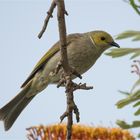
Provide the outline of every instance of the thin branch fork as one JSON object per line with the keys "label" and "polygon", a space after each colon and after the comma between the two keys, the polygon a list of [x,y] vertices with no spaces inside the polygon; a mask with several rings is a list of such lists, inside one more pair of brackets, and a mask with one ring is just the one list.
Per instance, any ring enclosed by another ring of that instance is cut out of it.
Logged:
{"label": "thin branch fork", "polygon": [[[67,52],[67,48],[66,33],[65,16],[64,17],[65,12],[65,8],[64,1],[62,0],[61,1],[57,1],[57,7],[58,11],[57,14],[59,30],[60,41],[60,45],[61,59],[62,65],[64,72],[64,74],[66,81],[65,80],[66,85],[65,83],[67,98],[67,109],[65,113],[60,117],[61,121],[62,121],[66,116],[68,120],[67,123],[67,140],[71,140],[72,131],[73,119],[73,107],[75,107],[70,104],[73,103],[74,105],[73,92],[72,93],[71,90],[70,91],[72,83],[70,72],[70,69],[68,61]],[[79,110],[78,113],[76,114],[79,114]],[[79,115],[78,116],[79,118]]]}
{"label": "thin branch fork", "polygon": [[53,13],[55,6],[56,8],[56,4],[55,0],[53,0],[53,1],[48,12],[47,11],[47,15],[44,21],[44,25],[43,25],[42,29],[38,35],[39,40],[40,39],[44,33],[47,27],[49,20],[49,19],[53,17],[52,13]]}
{"label": "thin branch fork", "polygon": [[[41,39],[41,38],[46,30],[46,29],[48,25],[48,21],[49,23],[50,18],[53,18],[53,15],[52,14],[56,6],[57,0],[53,0],[51,4],[50,8],[47,13],[47,15],[44,21],[44,24],[41,30],[38,35],[38,38]],[[68,15],[68,13],[65,9],[64,11],[65,15],[69,16]]]}
{"label": "thin branch fork", "polygon": [[60,41],[60,46],[61,60],[58,64],[55,70],[52,75],[54,74],[54,75],[58,73],[61,68],[63,69],[63,72],[60,78],[60,80],[57,86],[58,87],[64,85],[66,89],[67,103],[67,108],[66,110],[60,118],[61,121],[61,123],[66,116],[68,120],[67,123],[67,140],[71,140],[72,131],[73,119],[73,112],[75,113],[77,122],[81,121],[80,120],[79,110],[74,101],[74,97],[73,92],[78,89],[82,89],[87,90],[94,88],[92,87],[87,87],[86,84],[77,84],[72,81],[72,75],[76,75],[75,76],[80,78],[81,79],[82,77],[75,69],[70,67],[69,64],[67,54],[67,47],[66,32],[65,18],[65,14],[68,15],[67,10],[66,12],[65,7],[64,0],[53,0],[53,1],[49,10],[42,29],[38,36],[40,38],[41,38],[47,27],[49,20],[52,16],[53,11],[56,6],[57,6],[57,15],[59,31]]}

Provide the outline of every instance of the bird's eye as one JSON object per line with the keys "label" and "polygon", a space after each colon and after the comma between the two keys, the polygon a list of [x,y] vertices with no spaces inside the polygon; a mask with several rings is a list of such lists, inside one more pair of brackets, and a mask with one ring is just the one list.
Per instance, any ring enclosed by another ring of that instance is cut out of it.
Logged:
{"label": "bird's eye", "polygon": [[101,40],[105,40],[105,37],[101,37]]}

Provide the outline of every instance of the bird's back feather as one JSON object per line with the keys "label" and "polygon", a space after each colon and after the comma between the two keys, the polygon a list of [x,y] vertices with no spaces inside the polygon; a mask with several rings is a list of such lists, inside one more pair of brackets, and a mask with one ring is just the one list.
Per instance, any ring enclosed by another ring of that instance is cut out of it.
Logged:
{"label": "bird's back feather", "polygon": [[[60,49],[59,48],[59,42],[58,42],[52,46],[49,50],[48,52],[47,50],[47,52],[39,61],[36,65],[35,67],[29,76],[26,80],[22,85],[21,87],[22,89],[25,85],[26,87],[26,85],[35,75],[38,71],[44,67],[44,66],[52,56],[56,54]],[[67,44],[71,44],[69,43],[72,42],[80,38],[80,36],[81,38],[83,34],[71,34],[67,36]]]}

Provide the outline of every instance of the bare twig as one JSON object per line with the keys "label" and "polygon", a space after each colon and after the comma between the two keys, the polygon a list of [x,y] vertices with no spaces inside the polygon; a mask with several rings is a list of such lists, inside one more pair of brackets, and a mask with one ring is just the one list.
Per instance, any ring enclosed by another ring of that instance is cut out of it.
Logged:
{"label": "bare twig", "polygon": [[74,91],[78,89],[88,90],[93,89],[93,86],[86,86],[86,83],[82,84],[80,83],[78,84],[74,83],[73,90]]}
{"label": "bare twig", "polygon": [[58,19],[59,32],[60,40],[60,46],[61,56],[61,60],[64,71],[64,76],[65,74],[64,80],[65,78],[65,83],[67,98],[67,109],[65,113],[60,117],[60,118],[62,122],[65,117],[69,118],[68,119],[67,124],[67,140],[71,140],[72,130],[73,119],[72,112],[75,104],[73,100],[73,91],[69,90],[71,89],[72,82],[70,69],[68,61],[67,52],[67,48],[66,33],[65,16],[64,17],[65,13],[65,8],[64,1],[62,0],[61,1],[57,1],[57,5],[58,11],[57,15]]}
{"label": "bare twig", "polygon": [[67,46],[68,44],[66,38],[66,30],[65,19],[65,15],[68,15],[67,10],[66,12],[65,7],[64,0],[53,0],[53,1],[50,8],[48,12],[48,16],[46,18],[44,22],[44,25],[41,31],[38,36],[40,38],[41,38],[46,29],[48,23],[50,18],[52,15],[54,9],[57,5],[57,16],[59,29],[60,43],[61,60],[58,64],[55,70],[52,73],[51,72],[52,76],[57,75],[61,68],[63,71],[61,75],[60,80],[58,83],[57,87],[59,87],[63,85],[66,89],[67,103],[67,108],[66,110],[60,118],[61,121],[61,123],[66,116],[68,120],[67,123],[67,140],[71,140],[72,131],[73,119],[73,112],[75,113],[77,122],[81,121],[80,120],[80,117],[78,108],[74,101],[74,97],[73,92],[78,89],[82,89],[87,90],[94,88],[92,87],[87,87],[86,84],[77,84],[72,81],[72,75],[76,75],[75,76],[80,78],[81,79],[82,77],[75,69],[70,67],[69,64],[67,54]]}
{"label": "bare twig", "polygon": [[53,1],[48,12],[47,11],[47,15],[44,21],[44,25],[43,25],[42,29],[38,35],[39,40],[40,39],[44,33],[47,27],[49,20],[49,19],[53,17],[52,15],[53,11],[56,6],[56,4],[54,0]]}

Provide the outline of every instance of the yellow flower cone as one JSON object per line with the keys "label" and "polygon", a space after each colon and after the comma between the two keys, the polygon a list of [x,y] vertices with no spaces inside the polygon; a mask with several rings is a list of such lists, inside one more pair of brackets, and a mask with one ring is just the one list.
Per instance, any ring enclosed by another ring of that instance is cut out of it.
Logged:
{"label": "yellow flower cone", "polygon": [[[82,125],[73,125],[72,132],[72,140],[135,140],[134,136],[128,131],[120,128],[112,128],[98,127],[94,127]],[[31,127],[26,130],[28,130],[28,134],[27,136],[29,140],[37,140],[35,139],[43,140],[65,140],[66,138],[66,125],[64,124],[54,124],[56,125],[42,126],[37,126]]]}

